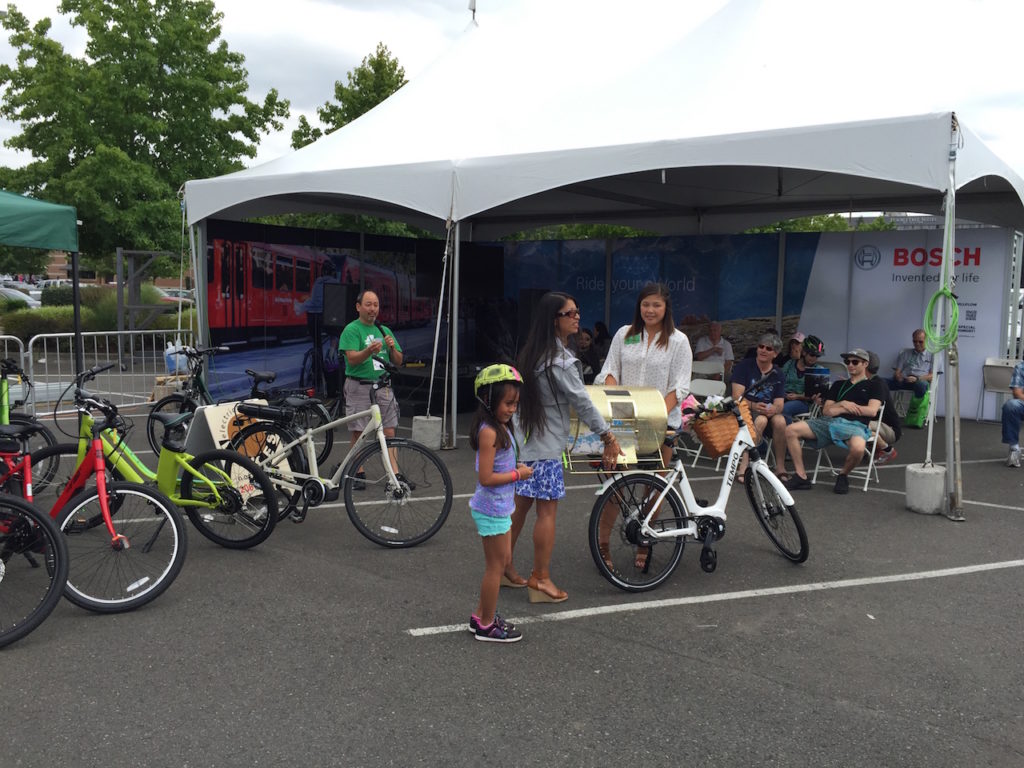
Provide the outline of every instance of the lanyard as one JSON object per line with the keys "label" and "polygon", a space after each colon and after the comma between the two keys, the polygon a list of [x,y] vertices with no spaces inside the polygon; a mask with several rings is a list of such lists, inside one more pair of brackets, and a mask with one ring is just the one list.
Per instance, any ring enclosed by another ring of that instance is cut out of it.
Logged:
{"label": "lanyard", "polygon": [[837,401],[841,401],[845,395],[850,392],[857,382],[852,382],[851,380],[845,388],[841,386],[838,391]]}

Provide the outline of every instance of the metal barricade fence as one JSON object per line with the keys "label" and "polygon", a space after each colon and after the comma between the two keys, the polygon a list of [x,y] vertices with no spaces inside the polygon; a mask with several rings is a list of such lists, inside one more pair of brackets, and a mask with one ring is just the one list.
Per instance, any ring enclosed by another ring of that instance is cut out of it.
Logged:
{"label": "metal barricade fence", "polygon": [[[24,350],[24,344],[19,337],[8,335],[0,335],[0,360],[9,358],[15,360],[24,368],[25,355]],[[10,406],[12,410],[16,408],[18,402],[26,399],[27,386],[20,384],[12,379],[9,383],[9,390]]]}
{"label": "metal barricade fence", "polygon": [[[113,361],[115,367],[99,375],[88,387],[90,392],[108,399],[119,407],[142,405],[150,400],[158,377],[167,375],[165,355],[168,342],[192,345],[192,334],[186,331],[169,330],[89,332],[82,334],[84,350],[83,363],[86,369]],[[75,371],[73,347],[74,333],[40,334],[30,339],[27,355],[20,358],[34,386],[24,408],[33,414],[53,412],[57,400],[74,381]],[[66,397],[61,404],[62,412],[73,410],[73,402]]]}

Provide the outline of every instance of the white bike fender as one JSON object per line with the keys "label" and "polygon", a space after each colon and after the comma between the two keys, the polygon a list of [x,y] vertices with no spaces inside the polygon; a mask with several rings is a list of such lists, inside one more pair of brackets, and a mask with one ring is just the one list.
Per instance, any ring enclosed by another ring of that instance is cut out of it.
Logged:
{"label": "white bike fender", "polygon": [[768,478],[775,479],[778,483],[778,491],[780,499],[788,506],[794,506],[794,499],[789,491],[778,477],[773,474],[766,464],[764,464],[758,468],[758,472],[766,478],[767,482],[771,482]]}
{"label": "white bike fender", "polygon": [[622,472],[617,472],[606,479],[594,493],[595,496],[599,496],[616,480],[620,477],[630,475],[648,475],[652,473],[633,470]]}

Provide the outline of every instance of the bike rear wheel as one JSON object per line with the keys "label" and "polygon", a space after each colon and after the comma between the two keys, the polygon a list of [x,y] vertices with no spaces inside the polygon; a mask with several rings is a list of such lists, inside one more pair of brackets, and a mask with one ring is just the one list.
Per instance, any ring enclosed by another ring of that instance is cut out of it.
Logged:
{"label": "bike rear wheel", "polygon": [[[350,520],[360,533],[375,543],[388,548],[410,547],[426,541],[440,530],[450,511],[453,496],[452,483],[447,468],[433,452],[419,443],[399,438],[388,438],[387,443],[397,473],[401,473],[399,490],[392,486],[384,464],[385,458],[378,443],[369,444],[347,463],[345,472],[341,479],[346,507]],[[356,478],[356,472],[362,468],[366,478]]]}
{"label": "bike rear wheel", "polygon": [[[641,592],[653,589],[666,580],[678,565],[684,548],[684,539],[682,535],[660,540],[644,540],[638,527],[647,514],[650,506],[666,487],[665,479],[654,474],[635,473],[618,476],[597,499],[591,513],[588,538],[593,559],[602,575],[615,586],[628,592]],[[665,497],[657,516],[650,524],[656,531],[678,530],[686,526],[685,511],[676,494],[671,492]]]}
{"label": "bike rear wheel", "polygon": [[151,448],[155,454],[159,455],[165,429],[163,424],[152,415],[158,413],[179,414],[187,412],[196,412],[197,404],[183,395],[175,393],[167,396],[158,401],[152,408],[146,422],[147,439]]}
{"label": "bike rear wheel", "polygon": [[214,450],[196,456],[189,463],[199,474],[198,478],[186,471],[181,477],[180,492],[182,500],[203,502],[203,506],[185,506],[188,517],[202,535],[223,547],[237,549],[250,548],[262,542],[271,534],[278,519],[277,493],[268,476],[251,460],[234,451]]}
{"label": "bike rear wheel", "polygon": [[806,531],[794,505],[786,505],[780,495],[773,482],[763,475],[753,471],[753,466],[748,466],[745,475],[745,485],[747,496],[758,522],[771,541],[786,558],[795,563],[804,563],[809,555],[809,545]]}
{"label": "bike rear wheel", "polygon": [[294,447],[284,455],[271,461],[271,457],[282,447],[294,441],[297,437],[287,429],[272,422],[262,422],[258,421],[247,425],[232,437],[230,445],[231,449],[252,460],[268,475],[277,492],[277,512],[279,520],[285,518],[301,504],[302,493],[300,489],[293,489],[283,485],[279,481],[289,481],[301,485],[304,478],[296,476],[307,474],[307,465],[306,458],[301,449],[301,444]]}
{"label": "bike rear wheel", "polygon": [[26,502],[16,498],[4,496],[0,498],[0,647],[6,646],[26,636],[40,625],[53,610],[59,601],[67,579],[69,558],[66,543],[49,516]]}
{"label": "bike rear wheel", "polygon": [[107,485],[108,502],[116,534],[127,538],[129,546],[123,548],[115,547],[102,517],[98,488],[87,489],[73,496],[57,525],[65,535],[71,560],[65,595],[72,603],[95,612],[110,613],[130,611],[153,600],[168,588],[180,572],[187,550],[187,538],[183,520],[175,505],[162,494],[148,487],[127,483],[111,483]]}

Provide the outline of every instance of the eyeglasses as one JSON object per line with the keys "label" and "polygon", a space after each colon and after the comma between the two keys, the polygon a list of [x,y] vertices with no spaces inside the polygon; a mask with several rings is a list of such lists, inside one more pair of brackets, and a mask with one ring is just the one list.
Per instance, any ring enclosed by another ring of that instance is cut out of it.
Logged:
{"label": "eyeglasses", "polygon": [[759,350],[763,350],[773,352],[775,351],[774,347],[770,345],[758,345],[757,349]]}
{"label": "eyeglasses", "polygon": [[925,339],[913,339],[913,344],[917,345],[920,344],[925,344]]}
{"label": "eyeglasses", "polygon": [[578,309],[570,309],[572,310],[561,311],[556,313],[556,317],[563,318],[567,317],[575,319],[580,317],[581,313]]}

